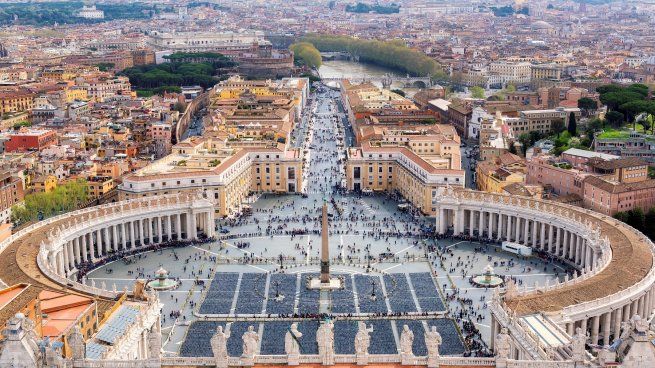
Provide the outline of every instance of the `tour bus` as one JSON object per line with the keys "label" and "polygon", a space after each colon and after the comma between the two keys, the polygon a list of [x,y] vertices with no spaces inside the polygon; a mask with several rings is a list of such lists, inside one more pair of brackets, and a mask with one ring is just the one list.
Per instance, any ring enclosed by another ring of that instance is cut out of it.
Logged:
{"label": "tour bus", "polygon": [[502,244],[502,250],[512,253],[527,257],[531,256],[532,250],[531,248],[524,245],[512,242],[507,241],[503,241]]}

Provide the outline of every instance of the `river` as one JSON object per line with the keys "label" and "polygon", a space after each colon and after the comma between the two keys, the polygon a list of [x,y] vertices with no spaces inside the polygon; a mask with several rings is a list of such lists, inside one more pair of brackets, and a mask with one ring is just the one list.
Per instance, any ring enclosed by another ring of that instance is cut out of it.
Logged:
{"label": "river", "polygon": [[[327,61],[324,61],[318,71],[321,78],[342,78],[346,79],[351,78],[364,78],[381,77],[386,75],[397,76],[401,74],[392,69],[375,65],[373,64],[347,60],[331,60]],[[411,96],[418,90],[415,88],[401,88],[394,86],[391,88],[399,88],[406,92],[407,96]],[[372,83],[381,88],[382,84],[377,81]]]}
{"label": "river", "polygon": [[397,75],[394,70],[372,64],[346,60],[332,60],[328,61],[324,61],[319,69],[319,73],[322,78],[351,78],[374,77],[380,77],[387,74],[392,75]]}

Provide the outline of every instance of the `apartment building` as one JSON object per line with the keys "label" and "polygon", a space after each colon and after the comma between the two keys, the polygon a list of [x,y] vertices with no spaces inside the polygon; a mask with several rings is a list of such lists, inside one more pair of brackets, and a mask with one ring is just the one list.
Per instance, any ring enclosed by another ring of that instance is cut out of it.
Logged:
{"label": "apartment building", "polygon": [[56,144],[58,137],[57,132],[53,130],[37,129],[29,129],[23,128],[17,132],[8,134],[8,139],[5,143],[5,152],[16,152],[35,151],[39,151],[46,147]]}
{"label": "apartment building", "polygon": [[532,64],[528,62],[495,61],[489,64],[488,69],[489,73],[500,78],[500,83],[526,83],[530,82],[531,76],[531,68]]}
{"label": "apartment building", "polygon": [[34,102],[35,94],[25,89],[13,89],[9,90],[0,91],[0,113],[4,114],[6,113],[28,111],[34,107]]}
{"label": "apartment building", "polygon": [[173,146],[171,154],[125,177],[119,188],[119,199],[125,199],[188,192],[202,191],[206,197],[214,203],[216,212],[219,216],[227,216],[238,211],[249,194],[257,192],[296,193],[302,191],[302,178],[303,162],[298,149],[287,149],[284,144],[254,147],[246,147],[230,146],[228,139],[223,139],[191,137]]}
{"label": "apartment building", "polygon": [[510,153],[504,153],[496,157],[492,157],[485,161],[479,162],[476,168],[476,184],[478,190],[495,193],[503,193],[506,187],[511,184],[524,184],[527,170],[525,159]]}
{"label": "apartment building", "polygon": [[0,224],[9,222],[11,217],[11,208],[23,200],[24,196],[24,190],[21,178],[14,176],[6,170],[5,172],[0,173]]}
{"label": "apartment building", "polygon": [[465,186],[465,173],[458,165],[453,168],[449,167],[451,160],[442,156],[421,154],[412,150],[422,146],[407,144],[387,144],[372,142],[366,142],[360,147],[348,149],[346,168],[346,189],[354,191],[397,192],[410,202],[423,213],[429,215],[435,215],[436,210],[432,203],[437,188],[441,186]]}
{"label": "apartment building", "polygon": [[573,149],[565,151],[560,159],[546,154],[534,157],[528,162],[528,174],[527,183],[543,185],[545,190],[560,196],[569,196],[574,195],[581,200],[582,206],[608,215],[613,215],[617,212],[626,211],[636,208],[648,209],[655,206],[655,179],[648,179],[648,164],[643,160],[636,158],[622,158],[594,152],[583,153]]}
{"label": "apartment building", "polygon": [[555,64],[540,64],[536,65],[531,65],[531,80],[543,80],[547,79],[552,80],[556,80],[561,79],[563,69],[561,65]]}
{"label": "apartment building", "polygon": [[594,141],[594,150],[600,152],[623,157],[634,157],[642,159],[652,165],[655,165],[655,136],[634,132],[624,132],[617,134],[608,134],[600,133],[595,136]]}
{"label": "apartment building", "polygon": [[532,131],[538,131],[542,133],[548,133],[552,130],[553,122],[556,121],[563,121],[565,128],[568,124],[570,113],[573,113],[577,121],[579,121],[581,114],[580,108],[555,108],[557,109],[533,110],[525,110],[519,112],[519,118],[513,119],[508,119],[507,123],[513,131],[515,136],[518,136],[523,133],[528,133]]}

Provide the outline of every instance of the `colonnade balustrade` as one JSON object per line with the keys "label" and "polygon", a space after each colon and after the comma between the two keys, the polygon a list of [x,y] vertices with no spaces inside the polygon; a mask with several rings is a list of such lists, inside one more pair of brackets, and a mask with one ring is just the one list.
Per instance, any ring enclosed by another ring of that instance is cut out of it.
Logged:
{"label": "colonnade balustrade", "polygon": [[91,210],[73,214],[63,223],[59,223],[55,226],[45,226],[48,236],[41,244],[39,256],[43,258],[40,263],[41,267],[46,267],[57,275],[63,277],[69,277],[78,271],[78,266],[94,264],[107,257],[123,253],[137,253],[142,249],[168,242],[197,240],[203,237],[211,238],[215,236],[214,210],[212,203],[206,199],[187,195],[174,195],[169,197],[135,199],[98,207]]}
{"label": "colonnade balustrade", "polygon": [[[537,359],[535,346],[528,342],[534,340],[524,338],[527,334],[517,332],[521,325],[515,321],[510,325],[507,321],[516,319],[505,317],[548,311],[549,318],[563,331],[572,337],[579,327],[588,337],[588,343],[608,345],[620,335],[622,327],[636,315],[642,318],[649,318],[655,308],[655,273],[653,269],[653,256],[655,248],[650,240],[634,229],[609,217],[587,210],[562,204],[520,197],[447,188],[438,191],[433,204],[436,208],[436,231],[440,234],[449,234],[499,242],[507,241],[531,248],[533,252],[556,257],[574,269],[574,276],[556,284],[530,287],[526,283],[524,293],[516,290],[504,297],[502,301],[494,300],[501,308],[492,308],[492,336],[503,328],[513,327],[517,356]],[[625,287],[618,285],[623,272],[626,278],[633,277],[634,268],[641,268],[640,275]],[[503,318],[498,311],[507,309]],[[612,258],[618,254],[622,262]],[[629,262],[640,263],[632,268]],[[554,307],[554,300],[562,306]],[[599,278],[600,274],[613,276]]]}
{"label": "colonnade balustrade", "polygon": [[500,209],[473,209],[462,206],[458,208],[451,208],[443,207],[439,208],[436,227],[439,234],[467,235],[471,237],[497,242],[508,241],[530,247],[550,254],[578,269],[594,270],[599,265],[598,261],[602,256],[601,245],[590,241],[588,232],[581,224],[563,223],[554,218],[543,217],[538,214],[522,213],[508,213]]}

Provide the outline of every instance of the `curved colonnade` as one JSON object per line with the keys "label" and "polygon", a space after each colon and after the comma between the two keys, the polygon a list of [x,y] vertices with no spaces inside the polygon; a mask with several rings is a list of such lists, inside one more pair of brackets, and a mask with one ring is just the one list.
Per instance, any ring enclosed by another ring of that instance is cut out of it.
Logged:
{"label": "curved colonnade", "polygon": [[653,267],[655,247],[647,237],[629,226],[610,217],[577,207],[543,200],[466,190],[440,188],[433,203],[437,210],[436,228],[438,233],[475,236],[495,241],[512,241],[556,257],[576,270],[574,276],[554,285],[526,285],[523,291],[510,286],[502,299],[497,295],[491,303],[492,317],[492,338],[503,328],[507,328],[522,349],[515,349],[517,358],[545,359],[552,355],[526,327],[520,325],[517,317],[542,313],[570,336],[579,328],[590,337],[588,343],[607,345],[620,334],[622,325],[635,315],[648,319],[655,307],[655,271]]}
{"label": "curved colonnade", "polygon": [[[504,296],[495,295],[490,305],[492,313],[492,337],[502,328],[507,329],[512,337],[512,355],[518,359],[544,360],[553,356],[517,317],[541,313],[571,337],[578,328],[587,333],[591,344],[607,344],[620,333],[622,325],[636,314],[647,319],[655,306],[655,272],[653,268],[655,248],[652,242],[636,230],[607,216],[573,206],[533,199],[449,188],[439,188],[433,202],[437,212],[437,232],[476,236],[496,241],[510,240],[557,257],[577,270],[576,276],[554,285],[535,285],[532,289],[518,290],[510,286]],[[97,262],[118,252],[129,254],[147,250],[161,242],[194,240],[202,236],[214,237],[214,209],[211,201],[189,195],[172,195],[155,198],[140,198],[72,212],[43,221],[23,229],[0,244],[4,257],[13,257],[22,273],[17,282],[25,282],[25,274],[33,283],[47,287],[57,286],[106,298],[116,298],[118,292],[84,285],[68,279],[86,262]],[[12,270],[0,269],[0,278],[8,281]]]}
{"label": "curved colonnade", "polygon": [[[16,257],[24,276],[43,286],[51,286],[41,275],[61,286],[70,288],[79,292],[109,298],[117,297],[119,292],[85,285],[70,279],[83,265],[93,269],[93,264],[119,253],[127,254],[138,253],[165,242],[198,240],[201,236],[210,237],[215,236],[214,213],[213,204],[206,199],[185,194],[180,194],[150,198],[142,198],[118,202],[72,212],[42,221],[28,227],[11,236],[0,244],[1,252],[24,253],[31,248],[35,251],[38,270],[23,263]],[[27,280],[9,280],[8,270],[0,270],[0,276],[4,281],[23,282]]]}

